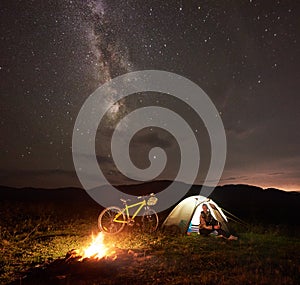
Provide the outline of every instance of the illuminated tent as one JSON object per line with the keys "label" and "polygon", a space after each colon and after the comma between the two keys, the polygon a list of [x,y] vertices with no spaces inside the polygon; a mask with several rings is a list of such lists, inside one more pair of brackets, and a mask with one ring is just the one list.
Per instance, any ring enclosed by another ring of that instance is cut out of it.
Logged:
{"label": "illuminated tent", "polygon": [[191,196],[185,199],[178,204],[172,211],[165,220],[162,226],[163,230],[166,231],[185,233],[188,232],[198,232],[200,221],[200,216],[202,209],[202,205],[206,204],[213,217],[221,224],[222,229],[228,232],[228,227],[227,225],[228,221],[225,215],[219,206],[209,198],[203,196],[197,195],[199,196]]}

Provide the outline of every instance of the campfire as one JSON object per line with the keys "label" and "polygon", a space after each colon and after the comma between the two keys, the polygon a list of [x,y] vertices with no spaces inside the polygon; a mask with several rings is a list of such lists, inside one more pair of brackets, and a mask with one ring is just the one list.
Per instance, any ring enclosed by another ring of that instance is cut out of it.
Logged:
{"label": "campfire", "polygon": [[[122,279],[129,274],[133,279],[136,272],[135,267],[140,273],[144,272],[144,268],[153,255],[147,254],[144,249],[136,249],[120,248],[116,246],[112,240],[107,238],[108,236],[101,232],[95,235],[91,235],[91,240],[86,245],[79,249],[73,249],[68,252],[63,260],[60,258],[50,263],[45,263],[44,266],[35,268],[22,279],[27,280],[23,284],[57,284],[58,280],[64,284],[76,284],[74,283],[91,284],[86,280],[92,280],[94,284],[120,284]],[[112,279],[117,282],[112,283]]]}
{"label": "campfire", "polygon": [[135,258],[136,260],[141,259],[148,259],[152,256],[146,256],[145,250],[129,249],[124,249],[116,247],[113,243],[111,243],[105,239],[105,235],[103,232],[99,232],[96,236],[92,234],[91,238],[91,242],[85,247],[81,249],[73,249],[68,252],[65,259],[66,261],[70,261],[77,262],[75,261],[83,262],[81,261],[90,262],[96,262],[101,260],[103,262],[109,262],[114,261],[118,258],[119,262],[123,261],[127,263],[128,259]]}
{"label": "campfire", "polygon": [[113,259],[113,260],[117,258],[116,253],[116,252],[113,247],[104,242],[104,235],[102,231],[95,236],[92,233],[92,240],[90,244],[85,248],[78,250],[75,251],[75,255],[79,258],[80,256],[79,261],[81,261],[86,258],[99,260],[100,259],[109,257]]}

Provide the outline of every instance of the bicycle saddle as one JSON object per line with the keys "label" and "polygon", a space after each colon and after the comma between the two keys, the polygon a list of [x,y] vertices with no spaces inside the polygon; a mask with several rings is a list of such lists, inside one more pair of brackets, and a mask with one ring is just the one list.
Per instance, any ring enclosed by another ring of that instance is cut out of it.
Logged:
{"label": "bicycle saddle", "polygon": [[121,197],[120,201],[124,203],[128,202],[129,201],[131,200],[129,199],[122,199]]}

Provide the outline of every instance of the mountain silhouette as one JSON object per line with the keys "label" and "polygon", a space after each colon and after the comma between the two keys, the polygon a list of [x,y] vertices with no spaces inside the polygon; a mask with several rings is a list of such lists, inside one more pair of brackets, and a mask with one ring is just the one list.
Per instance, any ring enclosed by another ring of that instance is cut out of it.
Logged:
{"label": "mountain silhouette", "polygon": [[[284,224],[297,226],[300,225],[298,217],[298,211],[300,207],[300,191],[288,192],[273,188],[265,189],[255,186],[239,184],[237,185],[231,185],[217,186],[212,192],[209,197],[213,199],[220,207],[226,210],[244,220],[252,223],[263,224],[261,223],[276,225]],[[0,198],[2,205],[9,207],[14,203],[22,203],[29,207],[32,205],[47,205],[51,204],[70,212],[74,211],[78,212],[78,209],[92,209],[98,212],[104,209],[99,205],[89,196],[85,190],[78,188],[43,189],[31,188],[15,188],[0,186]],[[133,195],[145,195],[151,193],[157,193],[163,190],[173,182],[170,181],[153,181],[140,184],[114,186],[121,191]],[[203,187],[199,185],[192,185],[189,191],[182,198],[193,195],[198,195]],[[93,191],[108,190],[107,186],[102,186],[97,189],[89,190]],[[164,215],[171,211],[173,207],[165,211]],[[183,182],[174,182],[178,184]]]}

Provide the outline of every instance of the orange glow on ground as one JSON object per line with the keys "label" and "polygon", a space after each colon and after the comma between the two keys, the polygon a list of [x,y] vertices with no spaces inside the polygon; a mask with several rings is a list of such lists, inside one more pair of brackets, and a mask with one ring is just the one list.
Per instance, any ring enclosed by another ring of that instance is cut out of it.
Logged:
{"label": "orange glow on ground", "polygon": [[90,245],[78,253],[82,256],[81,260],[85,258],[90,258],[99,259],[113,255],[115,252],[111,247],[105,244],[104,239],[104,234],[101,232],[94,236],[92,234],[92,242],[89,244]]}

